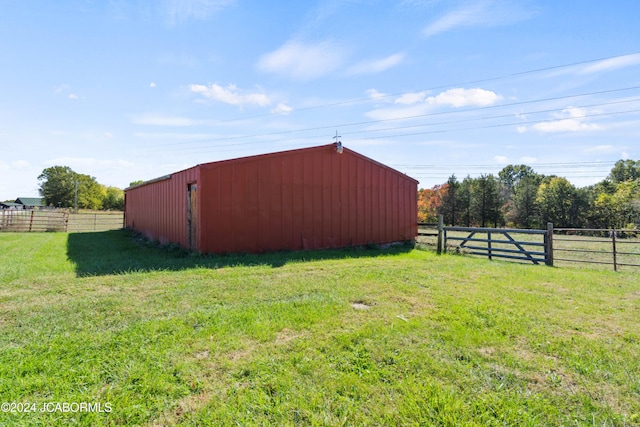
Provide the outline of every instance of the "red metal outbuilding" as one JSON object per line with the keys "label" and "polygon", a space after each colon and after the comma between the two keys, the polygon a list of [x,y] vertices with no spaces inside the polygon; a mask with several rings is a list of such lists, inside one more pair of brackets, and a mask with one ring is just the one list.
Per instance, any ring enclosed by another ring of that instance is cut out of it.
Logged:
{"label": "red metal outbuilding", "polygon": [[414,240],[417,234],[417,181],[391,168],[336,144],[321,146],[203,164],[125,189],[125,225],[160,243],[176,243],[186,248],[208,253],[260,252],[269,251],[335,248],[353,245],[378,244]]}

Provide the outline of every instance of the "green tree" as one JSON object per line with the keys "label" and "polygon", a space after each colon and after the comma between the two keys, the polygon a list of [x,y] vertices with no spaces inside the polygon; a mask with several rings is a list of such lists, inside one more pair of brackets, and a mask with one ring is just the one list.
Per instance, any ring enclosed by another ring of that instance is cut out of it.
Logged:
{"label": "green tree", "polygon": [[537,175],[533,169],[529,166],[521,164],[522,165],[508,165],[503,168],[498,174],[499,179],[502,186],[507,190],[508,190],[508,194],[512,195],[515,193],[515,189],[520,181],[525,178]]}
{"label": "green tree", "polygon": [[455,225],[459,220],[462,209],[460,205],[461,204],[459,192],[461,184],[457,180],[454,174],[448,180],[446,190],[442,198],[442,203],[439,208],[438,213],[443,215],[443,220],[445,224]]}
{"label": "green tree", "polygon": [[508,222],[520,227],[529,228],[537,224],[536,217],[535,200],[538,187],[544,176],[538,174],[529,166],[521,164],[522,165],[509,165],[505,167],[498,173],[501,189],[501,194],[504,200],[503,214]]}
{"label": "green tree", "polygon": [[49,168],[44,169],[42,173],[38,176],[38,180],[41,181],[39,191],[45,200],[45,204],[49,206],[69,208],[74,206],[77,198],[77,207],[87,209],[101,209],[104,196],[103,187],[97,183],[96,179],[88,175],[75,173],[69,166],[54,166]]}
{"label": "green tree", "polygon": [[74,204],[76,173],[67,166],[54,166],[45,169],[38,177],[38,181],[41,181],[39,191],[40,195],[44,198],[45,205],[57,207],[72,207]]}
{"label": "green tree", "polygon": [[95,178],[84,174],[77,174],[78,188],[78,208],[97,210],[102,209],[104,199],[106,195],[105,188],[97,182]]}
{"label": "green tree", "polygon": [[502,221],[502,213],[501,208],[503,204],[499,189],[498,180],[491,174],[489,175],[482,175],[473,181],[471,203],[471,209],[474,222],[482,227],[492,223],[496,228]]}
{"label": "green tree", "polygon": [[541,183],[537,192],[536,199],[542,223],[552,222],[555,227],[578,227],[581,225],[580,216],[580,208],[584,207],[586,197],[579,193],[577,189],[565,178],[555,177],[550,177]]}
{"label": "green tree", "polygon": [[519,227],[527,228],[540,227],[540,222],[538,215],[538,211],[536,203],[536,199],[541,178],[538,174],[524,177],[518,181],[514,188],[514,194],[510,211],[509,212],[511,215],[510,220]]}
{"label": "green tree", "polygon": [[459,212],[458,218],[455,220],[458,222],[452,225],[462,225],[470,227],[472,223],[472,203],[473,183],[473,179],[469,176],[467,176],[460,185],[458,190]]}
{"label": "green tree", "polygon": [[105,192],[105,196],[103,200],[103,209],[108,210],[117,210],[121,211],[124,210],[124,191],[116,187],[107,187]]}
{"label": "green tree", "polygon": [[616,191],[612,194],[604,193],[599,193],[594,202],[595,209],[601,222],[600,226],[608,228],[620,228],[637,227],[640,222],[640,180],[620,182],[616,187]]}
{"label": "green tree", "polygon": [[640,179],[640,161],[628,160],[618,160],[615,164],[610,173],[609,178],[613,183],[618,183],[628,181],[632,181]]}

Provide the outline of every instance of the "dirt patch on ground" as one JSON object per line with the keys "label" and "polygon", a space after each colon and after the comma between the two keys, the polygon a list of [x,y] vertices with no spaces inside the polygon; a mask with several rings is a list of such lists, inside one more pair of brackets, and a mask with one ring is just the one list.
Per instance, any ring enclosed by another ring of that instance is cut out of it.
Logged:
{"label": "dirt patch on ground", "polygon": [[367,310],[373,307],[376,304],[364,301],[353,301],[349,304],[356,310]]}
{"label": "dirt patch on ground", "polygon": [[301,337],[305,336],[305,332],[298,332],[288,328],[285,328],[278,332],[275,341],[275,345],[282,345],[290,342]]}

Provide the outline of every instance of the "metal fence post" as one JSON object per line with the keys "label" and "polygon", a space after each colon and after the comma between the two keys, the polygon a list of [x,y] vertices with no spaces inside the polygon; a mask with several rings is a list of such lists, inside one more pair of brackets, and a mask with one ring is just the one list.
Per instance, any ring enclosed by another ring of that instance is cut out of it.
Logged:
{"label": "metal fence post", "polygon": [[546,265],[549,266],[553,266],[554,262],[553,245],[553,223],[548,221],[547,226],[547,230],[545,235],[545,239]]}

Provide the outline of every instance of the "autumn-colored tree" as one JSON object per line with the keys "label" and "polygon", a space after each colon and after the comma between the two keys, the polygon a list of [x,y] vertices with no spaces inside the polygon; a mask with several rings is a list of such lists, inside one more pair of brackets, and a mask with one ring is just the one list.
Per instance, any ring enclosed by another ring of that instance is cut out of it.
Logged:
{"label": "autumn-colored tree", "polygon": [[448,184],[435,185],[430,189],[420,189],[418,192],[418,222],[433,222],[437,221],[438,210],[442,204],[443,198],[446,193],[448,188]]}

